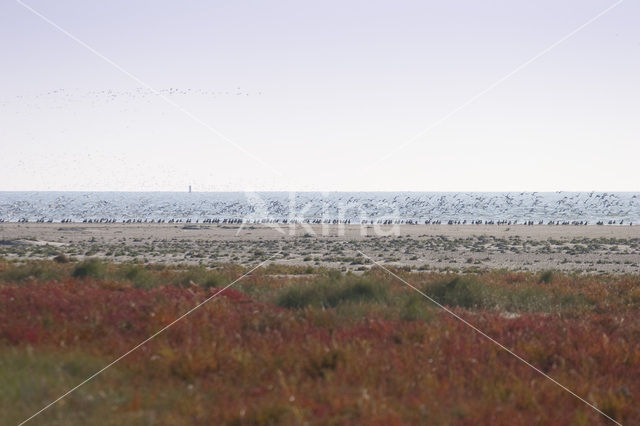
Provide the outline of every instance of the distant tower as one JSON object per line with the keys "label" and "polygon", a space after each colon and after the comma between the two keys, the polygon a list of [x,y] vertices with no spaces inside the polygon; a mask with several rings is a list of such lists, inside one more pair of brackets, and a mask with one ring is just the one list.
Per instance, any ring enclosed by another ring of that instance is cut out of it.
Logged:
{"label": "distant tower", "polygon": [[191,185],[189,185],[188,189],[189,187],[189,191],[187,192],[191,193],[192,191]]}

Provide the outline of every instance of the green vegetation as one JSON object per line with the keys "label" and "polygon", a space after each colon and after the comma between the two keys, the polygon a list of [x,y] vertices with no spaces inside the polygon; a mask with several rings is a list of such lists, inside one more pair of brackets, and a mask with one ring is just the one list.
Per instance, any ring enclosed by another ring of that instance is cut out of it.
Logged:
{"label": "green vegetation", "polygon": [[[603,421],[600,415],[445,312],[381,268],[373,268],[358,274],[323,268],[307,273],[299,266],[275,265],[253,272],[209,302],[38,417],[36,424],[290,424],[593,424]],[[17,424],[211,295],[247,271],[238,265],[169,266],[134,263],[114,264],[96,260],[61,263],[52,260],[22,263],[0,261],[0,406],[3,423]],[[635,396],[640,394],[640,354],[637,350],[640,327],[640,275],[587,275],[555,273],[549,283],[540,283],[540,273],[494,271],[465,274],[418,272],[396,267],[394,272],[546,373],[587,398],[623,424],[640,422]]]}
{"label": "green vegetation", "polygon": [[78,264],[74,269],[72,275],[73,277],[80,278],[88,277],[93,278],[104,278],[106,270],[106,265],[98,259],[88,259]]}
{"label": "green vegetation", "polygon": [[311,283],[287,287],[277,297],[277,305],[288,308],[303,308],[309,306],[329,308],[335,307],[341,304],[369,302],[388,303],[388,287],[382,283],[363,278],[350,275],[346,277],[326,277]]}
{"label": "green vegetation", "polygon": [[461,275],[449,280],[436,282],[426,286],[424,291],[440,303],[444,305],[473,309],[484,309],[513,312],[556,312],[580,309],[591,309],[595,303],[578,292],[567,292],[558,288],[547,290],[534,285],[520,286],[509,286],[486,284],[480,281],[481,277],[473,275],[469,276]]}
{"label": "green vegetation", "polygon": [[543,283],[548,284],[552,282],[554,277],[554,275],[553,271],[549,270],[545,271],[543,271],[540,275],[539,279],[539,283]]}

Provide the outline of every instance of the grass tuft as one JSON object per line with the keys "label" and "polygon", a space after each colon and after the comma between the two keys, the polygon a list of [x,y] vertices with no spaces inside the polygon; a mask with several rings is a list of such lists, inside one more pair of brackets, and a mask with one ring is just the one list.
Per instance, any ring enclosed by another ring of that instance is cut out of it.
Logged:
{"label": "grass tuft", "polygon": [[104,277],[106,272],[106,265],[97,259],[87,259],[76,266],[73,271],[72,276],[78,278],[82,278],[89,277],[99,279]]}
{"label": "grass tuft", "polygon": [[386,285],[364,278],[350,276],[348,277],[334,275],[322,278],[315,282],[288,287],[279,293],[276,300],[278,306],[291,309],[298,309],[310,306],[317,307],[329,308],[348,303],[360,303],[370,301],[382,303],[386,302],[388,298],[388,291]]}
{"label": "grass tuft", "polygon": [[553,282],[554,278],[554,273],[551,269],[546,271],[542,272],[539,277],[538,282],[539,283],[549,284]]}

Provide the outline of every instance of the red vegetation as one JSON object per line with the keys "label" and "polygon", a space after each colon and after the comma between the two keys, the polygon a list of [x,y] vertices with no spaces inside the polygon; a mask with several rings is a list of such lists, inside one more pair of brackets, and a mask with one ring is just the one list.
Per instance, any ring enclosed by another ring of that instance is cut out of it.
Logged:
{"label": "red vegetation", "polygon": [[[137,391],[126,405],[133,411],[157,412],[159,423],[201,423],[260,424],[279,423],[426,424],[608,424],[609,420],[444,312],[429,321],[381,320],[369,315],[356,323],[336,320],[334,310],[289,310],[256,300],[230,288],[125,359],[114,368],[132,373]],[[164,286],[143,290],[108,281],[67,279],[33,284],[0,286],[0,348],[32,346],[34,353],[72,350],[103,358],[107,364],[218,290],[214,288]],[[574,315],[525,314],[509,320],[497,312],[456,310],[458,314],[624,424],[640,424],[640,311],[621,308],[609,312]],[[42,415],[45,421],[50,412],[66,409],[56,405]],[[170,392],[173,405],[162,409]],[[261,279],[253,277],[256,286]]]}

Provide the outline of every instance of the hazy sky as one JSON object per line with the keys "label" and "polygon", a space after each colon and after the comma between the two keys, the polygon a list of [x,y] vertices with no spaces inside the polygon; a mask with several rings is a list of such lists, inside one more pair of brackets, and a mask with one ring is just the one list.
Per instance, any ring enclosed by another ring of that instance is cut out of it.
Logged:
{"label": "hazy sky", "polygon": [[[190,183],[197,190],[608,190],[640,191],[640,2],[625,1],[460,110],[467,101],[616,2],[611,0],[539,1],[265,1],[261,2],[149,1],[113,1],[104,2],[24,0],[30,6],[132,75],[126,74],[21,5],[9,0],[0,3],[0,190],[185,190]],[[402,144],[435,123],[441,123],[408,145]]]}

